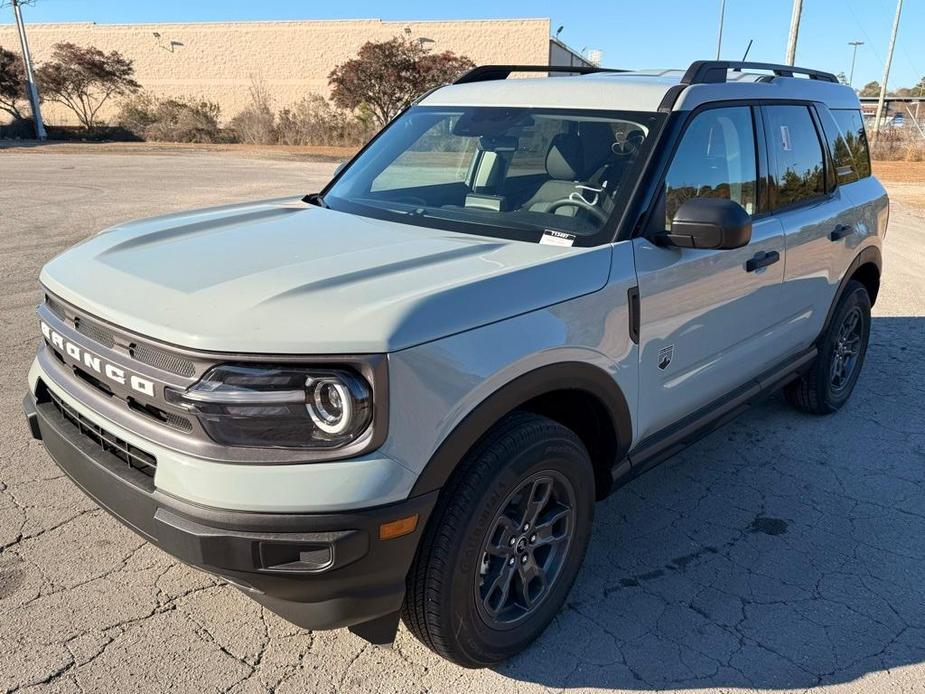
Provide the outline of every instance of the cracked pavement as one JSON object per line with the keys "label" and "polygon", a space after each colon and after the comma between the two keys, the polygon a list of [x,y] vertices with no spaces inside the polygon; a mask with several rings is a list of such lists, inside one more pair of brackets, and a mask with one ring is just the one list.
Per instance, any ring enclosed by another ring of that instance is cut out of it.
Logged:
{"label": "cracked pavement", "polygon": [[317,191],[335,166],[288,157],[229,153],[125,154],[60,154],[50,145],[42,151],[0,150],[0,221],[0,306],[3,318],[0,410],[0,692],[336,692],[656,691],[746,691],[925,692],[925,381],[925,211],[894,205],[884,258],[886,276],[874,314],[870,351],[854,396],[841,413],[821,419],[799,414],[774,396],[598,505],[591,548],[567,605],[543,636],[521,656],[493,670],[470,671],[448,664],[427,651],[402,628],[393,649],[374,648],[346,631],[310,633],[288,624],[219,580],[178,563],[96,508],[55,466],[27,433],[20,407],[28,366],[39,340],[33,308],[41,298],[36,279],[41,264],[59,251],[116,221],[232,200]]}

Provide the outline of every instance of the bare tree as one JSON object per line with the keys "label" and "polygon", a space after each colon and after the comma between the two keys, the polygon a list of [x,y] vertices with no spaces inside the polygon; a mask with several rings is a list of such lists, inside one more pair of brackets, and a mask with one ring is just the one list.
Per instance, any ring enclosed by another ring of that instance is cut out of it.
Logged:
{"label": "bare tree", "polygon": [[141,87],[133,78],[134,73],[133,62],[114,50],[107,54],[92,46],[83,47],[67,42],[54,44],[51,61],[42,64],[37,71],[37,80],[41,87],[43,99],[64,105],[74,113],[85,129],[92,130],[98,123],[97,117],[101,108],[113,97],[136,93]]}

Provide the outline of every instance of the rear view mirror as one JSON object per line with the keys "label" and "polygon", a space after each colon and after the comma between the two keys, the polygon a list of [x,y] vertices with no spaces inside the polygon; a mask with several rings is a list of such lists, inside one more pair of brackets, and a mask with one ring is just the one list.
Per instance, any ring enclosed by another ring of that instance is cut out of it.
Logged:
{"label": "rear view mirror", "polygon": [[703,249],[735,249],[747,245],[751,238],[751,217],[742,206],[733,201],[720,198],[693,198],[683,202],[674,216],[670,231],[657,234],[653,240],[657,245]]}

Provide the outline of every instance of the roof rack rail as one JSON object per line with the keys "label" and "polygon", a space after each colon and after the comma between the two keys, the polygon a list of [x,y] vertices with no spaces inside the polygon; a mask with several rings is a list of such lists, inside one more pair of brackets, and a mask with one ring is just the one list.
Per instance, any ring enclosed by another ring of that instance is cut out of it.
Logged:
{"label": "roof rack rail", "polygon": [[486,81],[507,79],[512,72],[525,72],[568,73],[582,75],[603,72],[627,72],[627,70],[589,66],[547,65],[482,65],[474,68],[465,73],[455,80],[452,84],[462,84]]}
{"label": "roof rack rail", "polygon": [[739,71],[751,69],[772,71],[775,76],[792,77],[796,74],[805,75],[814,80],[837,83],[838,79],[833,73],[787,65],[768,63],[713,60],[703,60],[692,62],[679,83],[685,85],[711,83],[726,83],[728,70]]}

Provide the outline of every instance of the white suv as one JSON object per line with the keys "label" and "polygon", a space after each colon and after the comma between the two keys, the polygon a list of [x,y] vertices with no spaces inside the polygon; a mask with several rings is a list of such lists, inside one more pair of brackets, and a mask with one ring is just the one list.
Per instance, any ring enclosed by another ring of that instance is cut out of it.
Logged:
{"label": "white suv", "polygon": [[595,500],[727,420],[764,392],[781,387],[797,408],[821,415],[843,406],[861,373],[880,276],[889,201],[871,169],[858,98],[830,74],[786,66],[705,61],[681,71],[625,72],[585,69],[578,76],[506,80],[514,72],[557,69],[488,65],[422,97],[373,139],[319,194],[176,214],[122,225],[98,234],[50,261],[40,275],[47,299],[38,309],[44,341],[30,372],[25,408],[33,433],[82,489],[137,532],[187,563],[218,574],[268,608],[309,629],[347,627],[375,643],[391,642],[401,615],[412,632],[438,653],[467,667],[492,664],[524,648],[544,629],[565,600],[588,544]]}

